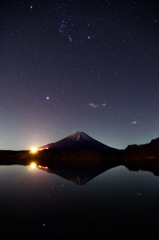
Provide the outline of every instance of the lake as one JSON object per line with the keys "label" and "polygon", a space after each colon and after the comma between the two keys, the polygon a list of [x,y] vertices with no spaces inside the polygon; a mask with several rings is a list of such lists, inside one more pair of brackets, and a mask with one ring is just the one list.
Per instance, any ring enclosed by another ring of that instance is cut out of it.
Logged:
{"label": "lake", "polygon": [[0,166],[0,213],[1,223],[0,228],[2,237],[4,233],[5,239],[13,237],[17,239],[111,239],[121,237],[127,239],[144,238],[154,239],[158,231],[159,201],[159,177],[152,174],[151,172],[141,171],[136,172],[130,171],[124,166],[117,166],[100,173],[99,170],[96,176],[94,172],[87,177],[87,171],[83,175],[67,174],[65,170],[61,171],[56,169],[39,168],[31,166],[11,165],[9,166]]}

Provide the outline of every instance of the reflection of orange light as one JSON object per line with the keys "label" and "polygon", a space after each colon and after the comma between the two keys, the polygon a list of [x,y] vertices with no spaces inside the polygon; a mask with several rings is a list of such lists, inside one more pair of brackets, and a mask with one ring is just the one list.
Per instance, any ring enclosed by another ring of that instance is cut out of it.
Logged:
{"label": "reflection of orange light", "polygon": [[38,148],[34,147],[32,147],[30,151],[30,153],[35,154],[38,152]]}
{"label": "reflection of orange light", "polygon": [[38,165],[38,168],[43,169],[49,169],[47,168],[49,167],[45,166]]}
{"label": "reflection of orange light", "polygon": [[35,162],[31,162],[30,164],[30,168],[33,169],[37,168],[37,164]]}

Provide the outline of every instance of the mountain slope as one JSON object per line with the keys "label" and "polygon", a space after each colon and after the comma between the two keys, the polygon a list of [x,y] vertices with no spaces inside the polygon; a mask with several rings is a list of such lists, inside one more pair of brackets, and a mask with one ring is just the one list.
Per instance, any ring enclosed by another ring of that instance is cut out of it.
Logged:
{"label": "mountain slope", "polygon": [[83,132],[76,132],[54,143],[51,143],[40,147],[39,149],[59,150],[68,151],[86,150],[101,151],[106,151],[108,152],[113,151],[117,151],[117,149],[110,147],[96,140],[85,133]]}

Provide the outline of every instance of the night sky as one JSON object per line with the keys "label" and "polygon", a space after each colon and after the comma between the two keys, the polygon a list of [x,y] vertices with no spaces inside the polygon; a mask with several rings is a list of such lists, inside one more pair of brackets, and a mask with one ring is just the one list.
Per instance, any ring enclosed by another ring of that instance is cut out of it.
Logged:
{"label": "night sky", "polygon": [[158,1],[139,1],[113,0],[81,1],[71,0],[67,1],[61,0],[13,1],[1,0],[0,7],[0,149],[9,149],[13,150],[28,149],[33,145],[38,147],[48,143],[57,141],[77,131],[82,131],[107,145],[121,149],[125,148],[129,144],[138,144],[150,142],[154,138],[159,138],[159,12]]}

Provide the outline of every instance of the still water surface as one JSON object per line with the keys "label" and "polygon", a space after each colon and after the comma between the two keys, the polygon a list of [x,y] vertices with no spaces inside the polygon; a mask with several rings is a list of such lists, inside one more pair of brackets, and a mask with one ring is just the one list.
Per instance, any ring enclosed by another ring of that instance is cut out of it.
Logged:
{"label": "still water surface", "polygon": [[79,176],[75,179],[68,180],[53,173],[49,173],[37,168],[32,169],[28,166],[13,165],[11,166],[0,166],[0,222],[1,234],[5,234],[6,240],[13,236],[17,239],[110,239],[122,237],[125,239],[145,238],[154,239],[158,232],[159,202],[159,177],[155,176],[151,173],[142,171],[136,172],[132,172],[123,166],[114,167],[96,176],[84,184],[80,181]]}

